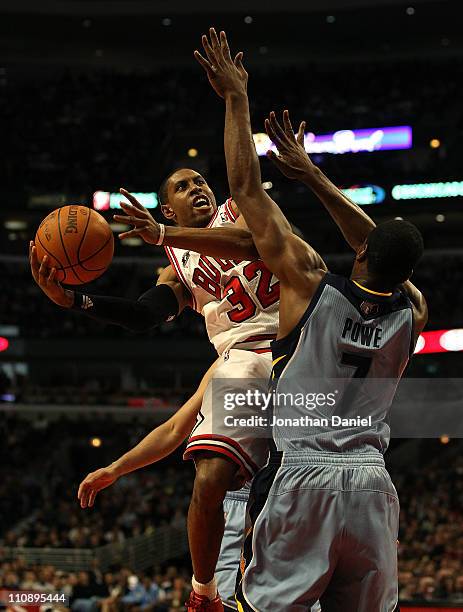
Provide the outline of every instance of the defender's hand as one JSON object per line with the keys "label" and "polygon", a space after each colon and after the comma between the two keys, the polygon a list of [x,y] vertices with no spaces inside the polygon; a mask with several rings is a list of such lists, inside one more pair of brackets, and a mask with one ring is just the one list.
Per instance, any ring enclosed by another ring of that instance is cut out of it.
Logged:
{"label": "defender's hand", "polygon": [[267,152],[267,157],[272,160],[282,173],[289,178],[301,180],[316,169],[305,150],[304,145],[305,121],[301,123],[296,137],[289,117],[289,113],[286,109],[283,114],[283,128],[279,123],[274,112],[270,113],[269,118],[265,120],[265,127],[267,134],[272,141],[278,148],[278,156],[271,150]]}
{"label": "defender's hand", "polygon": [[32,240],[29,244],[29,259],[33,278],[37,284],[47,296],[51,300],[58,305],[63,307],[70,308],[74,302],[74,292],[70,290],[66,290],[61,286],[60,282],[56,280],[56,268],[49,268],[49,259],[47,255],[44,256],[43,261],[39,262],[36,248]]}
{"label": "defender's hand", "polygon": [[78,499],[82,508],[92,507],[96,496],[99,491],[112,485],[118,478],[118,476],[111,466],[110,466],[96,470],[95,472],[89,473],[81,483],[78,490]]}
{"label": "defender's hand", "polygon": [[210,38],[210,42],[205,34],[202,37],[202,43],[207,59],[196,50],[194,55],[198,62],[202,65],[206,72],[213,88],[220,97],[225,98],[229,95],[235,93],[246,94],[247,87],[248,75],[242,64],[243,52],[237,53],[233,61],[232,59],[225,32],[221,31],[219,39],[214,28],[210,28],[209,32]]}
{"label": "defender's hand", "polygon": [[119,234],[119,238],[123,239],[134,236],[140,236],[147,244],[156,244],[159,238],[160,232],[160,227],[148,210],[131,194],[121,187],[120,193],[128,199],[130,203],[121,201],[120,204],[126,215],[113,215],[114,220],[121,223],[132,225],[133,229]]}

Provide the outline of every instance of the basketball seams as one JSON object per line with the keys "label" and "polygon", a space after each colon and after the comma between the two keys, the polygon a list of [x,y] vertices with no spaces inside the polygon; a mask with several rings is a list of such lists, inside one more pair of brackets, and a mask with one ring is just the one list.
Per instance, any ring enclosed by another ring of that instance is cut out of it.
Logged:
{"label": "basketball seams", "polygon": [[83,284],[85,283],[77,274],[73,268],[73,265],[72,265],[64,243],[64,241],[61,230],[60,219],[61,212],[64,208],[59,208],[58,213],[58,222],[57,224],[61,243],[66,257],[71,267],[71,270],[75,277],[78,279],[79,283]]}
{"label": "basketball seams", "polygon": [[[60,260],[47,249],[44,245],[40,238],[40,236],[38,232],[37,231],[36,237],[38,240],[41,246],[47,254],[51,257],[57,262],[61,264]],[[67,268],[61,267],[56,269],[59,271],[64,272],[64,278],[66,278],[66,272],[63,271]],[[61,281],[59,282],[63,282],[65,281]]]}
{"label": "basketball seams", "polygon": [[111,233],[108,238],[104,244],[98,248],[99,249],[92,254],[92,255],[87,257],[83,260],[79,260],[79,264],[84,270],[91,271],[95,271],[100,269],[102,268],[94,269],[90,269],[86,268],[83,264],[91,259],[97,255],[106,248],[106,247],[111,240],[113,240],[113,236]]}
{"label": "basketball seams", "polygon": [[92,210],[88,209],[89,213],[88,215],[86,224],[77,250],[77,260],[80,265],[80,250],[82,246],[82,244],[85,238],[90,221],[92,214]]}
{"label": "basketball seams", "polygon": [[[47,254],[51,260],[50,265],[57,269],[57,279],[66,284],[74,285],[90,282],[102,275],[111,262],[114,251],[114,236],[107,223],[102,216],[86,207],[87,219],[83,219],[80,213],[76,218],[73,211],[72,217],[66,218],[66,212],[72,208],[68,205],[59,208],[48,215],[42,222],[37,230],[36,237],[37,245],[43,255]],[[52,214],[54,219],[50,219],[52,232],[51,236],[45,235],[46,221]],[[66,231],[69,223],[73,233],[68,239]],[[81,254],[96,248],[94,252],[81,259]],[[90,268],[87,266],[97,264],[98,268]],[[61,227],[61,218],[66,223]],[[70,256],[77,261],[73,264]],[[57,251],[58,257],[54,255],[53,251]],[[68,272],[72,270],[72,275]]]}

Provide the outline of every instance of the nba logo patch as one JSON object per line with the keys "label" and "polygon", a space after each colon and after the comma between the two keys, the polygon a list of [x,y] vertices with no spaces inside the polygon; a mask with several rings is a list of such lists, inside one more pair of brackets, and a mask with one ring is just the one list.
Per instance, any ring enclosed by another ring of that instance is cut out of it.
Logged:
{"label": "nba logo patch", "polygon": [[182,259],[182,264],[184,268],[187,264],[189,260],[190,256],[190,252],[188,251],[186,251],[183,256]]}
{"label": "nba logo patch", "polygon": [[379,305],[377,304],[366,301],[363,301],[360,305],[360,309],[365,316],[370,316],[378,314],[379,310]]}
{"label": "nba logo patch", "polygon": [[220,218],[222,223],[224,223],[228,221],[228,218],[225,212],[221,211],[220,214]]}

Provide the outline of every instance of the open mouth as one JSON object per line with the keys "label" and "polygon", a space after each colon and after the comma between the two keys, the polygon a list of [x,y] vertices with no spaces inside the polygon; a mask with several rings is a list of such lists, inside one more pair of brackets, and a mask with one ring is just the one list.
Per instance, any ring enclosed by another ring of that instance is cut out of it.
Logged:
{"label": "open mouth", "polygon": [[196,196],[193,200],[193,206],[195,209],[208,208],[210,205],[209,199],[206,196],[202,195],[200,196]]}

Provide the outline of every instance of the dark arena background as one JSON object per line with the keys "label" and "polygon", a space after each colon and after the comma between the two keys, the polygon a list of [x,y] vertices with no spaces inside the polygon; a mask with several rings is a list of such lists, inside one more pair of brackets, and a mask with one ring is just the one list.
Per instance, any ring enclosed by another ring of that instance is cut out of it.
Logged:
{"label": "dark arena background", "polygon": [[[176,410],[190,395],[215,356],[201,318],[190,311],[147,334],[136,335],[54,306],[33,282],[26,253],[41,219],[58,206],[75,202],[97,209],[112,225],[116,240],[114,261],[106,273],[88,287],[88,292],[135,298],[148,289],[168,262],[163,249],[144,244],[140,238],[118,241],[122,228],[113,222],[121,185],[137,195],[161,221],[157,191],[162,178],[175,167],[192,167],[206,176],[220,203],[228,197],[223,148],[223,104],[217,99],[192,54],[210,25],[227,31],[232,47],[245,53],[255,143],[266,152],[263,122],[269,111],[288,108],[295,122],[306,119],[308,130],[316,134],[311,155],[314,162],[377,221],[399,217],[413,221],[424,235],[426,252],[413,278],[428,299],[430,319],[407,373],[407,377],[457,379],[463,366],[463,100],[463,44],[460,2],[434,1],[276,0],[236,2],[144,0],[18,0],[0,3],[1,206],[0,211],[0,589],[65,592],[73,612],[183,611],[191,576],[185,521],[193,478],[193,464],[182,461],[181,449],[163,462],[129,475],[98,495],[94,508],[82,511],[77,500],[77,485],[87,473],[110,463]],[[394,438],[385,459],[402,501],[399,551],[399,590],[402,611],[463,609],[463,444],[449,429],[424,438]],[[321,205],[306,188],[284,178],[265,156],[261,158],[264,186],[335,272],[348,273],[353,257]],[[3,602],[4,607],[19,610],[37,607]]]}

